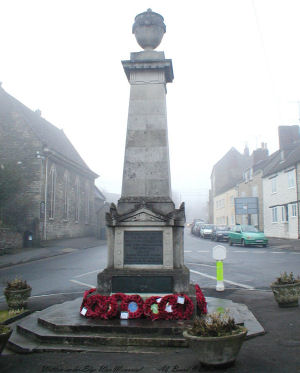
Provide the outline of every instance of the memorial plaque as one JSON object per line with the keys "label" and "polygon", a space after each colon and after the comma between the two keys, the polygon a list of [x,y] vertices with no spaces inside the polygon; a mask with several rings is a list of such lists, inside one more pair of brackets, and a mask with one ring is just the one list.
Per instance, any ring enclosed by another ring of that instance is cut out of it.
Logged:
{"label": "memorial plaque", "polygon": [[163,265],[163,231],[124,231],[124,264],[146,264]]}
{"label": "memorial plaque", "polygon": [[114,293],[118,292],[129,293],[173,293],[173,278],[170,276],[114,276],[112,279],[112,292]]}

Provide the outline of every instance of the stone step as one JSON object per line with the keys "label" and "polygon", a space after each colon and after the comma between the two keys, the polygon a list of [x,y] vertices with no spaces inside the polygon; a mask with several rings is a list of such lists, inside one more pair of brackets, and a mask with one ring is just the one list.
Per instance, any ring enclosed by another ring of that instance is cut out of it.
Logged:
{"label": "stone step", "polygon": [[181,336],[161,336],[159,335],[149,336],[149,334],[126,334],[119,335],[115,333],[100,333],[74,332],[72,331],[68,333],[57,332],[43,327],[37,323],[36,317],[30,317],[17,325],[16,331],[22,335],[42,343],[55,344],[88,345],[93,346],[101,345],[112,346],[141,346],[164,347],[187,347],[187,341]]}
{"label": "stone step", "polygon": [[159,354],[171,352],[181,352],[183,349],[179,347],[156,347],[134,346],[112,346],[100,345],[96,346],[82,345],[76,345],[55,344],[41,343],[30,339],[14,332],[11,337],[7,344],[7,348],[11,351],[18,353],[24,353],[22,354],[37,352],[41,353],[42,352],[94,352],[117,353],[121,352],[130,353]]}

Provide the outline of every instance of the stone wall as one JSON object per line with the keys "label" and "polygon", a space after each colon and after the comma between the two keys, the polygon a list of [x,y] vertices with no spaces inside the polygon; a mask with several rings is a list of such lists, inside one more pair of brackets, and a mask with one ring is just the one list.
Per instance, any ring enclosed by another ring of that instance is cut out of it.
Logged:
{"label": "stone wall", "polygon": [[23,239],[21,234],[17,232],[11,231],[10,229],[6,228],[0,228],[0,250],[5,249],[22,248],[23,244]]}

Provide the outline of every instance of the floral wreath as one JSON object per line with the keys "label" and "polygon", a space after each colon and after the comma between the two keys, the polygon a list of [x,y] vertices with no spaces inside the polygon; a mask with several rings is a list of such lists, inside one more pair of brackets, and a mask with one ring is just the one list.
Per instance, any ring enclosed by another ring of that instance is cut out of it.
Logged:
{"label": "floral wreath", "polygon": [[123,293],[116,293],[112,295],[111,294],[111,299],[112,298],[116,301],[117,305],[117,314],[120,314],[122,307],[122,306],[124,303],[127,297],[128,296]]}
{"label": "floral wreath", "polygon": [[85,305],[88,298],[95,292],[96,292],[97,289],[96,288],[92,288],[90,289],[85,291],[84,294],[82,303],[80,307],[80,311],[82,311],[82,309]]}
{"label": "floral wreath", "polygon": [[[190,319],[193,314],[194,308],[193,302],[192,301],[187,295],[183,294],[178,294],[180,295],[176,295],[176,304],[173,306],[172,307],[173,311],[174,319]],[[178,298],[180,297],[184,298],[184,303],[182,304],[178,302]]]}
{"label": "floral wreath", "polygon": [[[144,302],[142,298],[138,295],[128,295],[130,296],[126,296],[126,298],[124,301],[121,305],[121,311],[126,312],[128,312],[128,319],[138,318],[142,316],[143,314],[143,308]],[[134,310],[132,312],[131,309],[130,311],[131,305]]]}
{"label": "floral wreath", "polygon": [[147,298],[145,302],[143,307],[144,315],[152,320],[156,320],[160,318],[159,309],[159,302],[157,302],[158,299],[162,299],[161,298],[160,296],[152,296],[148,298]]}
{"label": "floral wreath", "polygon": [[207,314],[207,303],[205,298],[203,294],[201,289],[197,283],[195,286],[196,295],[197,305],[198,310],[203,314]]}
{"label": "floral wreath", "polygon": [[[170,320],[174,319],[174,312],[173,314],[174,307],[177,303],[177,296],[173,294],[171,294],[163,297],[159,303],[159,316],[161,319]],[[171,306],[172,310],[171,312],[168,312],[166,309],[167,306]]]}

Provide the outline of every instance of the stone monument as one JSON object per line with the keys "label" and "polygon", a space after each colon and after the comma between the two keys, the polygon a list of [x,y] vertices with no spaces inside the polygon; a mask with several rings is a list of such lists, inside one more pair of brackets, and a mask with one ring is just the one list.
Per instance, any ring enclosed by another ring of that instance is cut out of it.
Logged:
{"label": "stone monument", "polygon": [[128,293],[151,293],[155,294],[189,292],[189,270],[184,265],[184,242],[183,238],[185,219],[184,203],[176,210],[171,197],[171,187],[166,104],[166,84],[172,82],[173,78],[172,60],[166,59],[164,53],[153,50],[159,45],[166,30],[163,17],[149,8],[146,12],[136,15],[132,30],[138,43],[144,51],[131,53],[130,60],[121,61],[130,86],[130,95],[122,189],[121,197],[116,207],[113,203],[106,217],[108,236],[108,264],[106,269],[98,275],[98,291],[102,294],[121,292]]}

